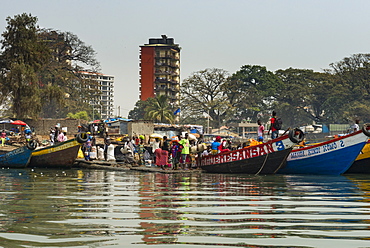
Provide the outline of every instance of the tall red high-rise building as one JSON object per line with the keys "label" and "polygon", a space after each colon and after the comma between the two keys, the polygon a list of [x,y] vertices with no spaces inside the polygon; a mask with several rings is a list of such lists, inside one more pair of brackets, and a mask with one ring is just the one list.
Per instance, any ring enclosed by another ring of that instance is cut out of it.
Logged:
{"label": "tall red high-rise building", "polygon": [[178,108],[180,97],[180,51],[181,49],[178,44],[174,44],[174,38],[168,38],[165,34],[160,38],[150,38],[149,43],[140,47],[140,100],[147,100],[148,98],[160,95],[166,95],[173,106]]}

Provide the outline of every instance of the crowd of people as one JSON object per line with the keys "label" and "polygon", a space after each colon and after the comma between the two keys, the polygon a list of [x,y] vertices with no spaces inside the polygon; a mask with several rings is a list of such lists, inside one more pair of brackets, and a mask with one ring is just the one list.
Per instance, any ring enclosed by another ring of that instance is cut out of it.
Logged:
{"label": "crowd of people", "polygon": [[33,132],[31,129],[23,127],[21,129],[17,126],[12,128],[8,131],[4,129],[0,132],[0,146],[4,146],[7,144],[13,144],[11,143],[16,141],[14,141],[14,138],[12,142],[11,140],[12,137],[17,138],[17,141],[15,142],[19,142],[20,141],[19,138],[22,140],[23,139],[27,142],[31,140],[33,136]]}
{"label": "crowd of people", "polygon": [[56,126],[55,127],[50,129],[49,138],[50,138],[49,141],[50,145],[53,145],[58,143],[63,142],[68,140],[67,133],[59,128],[60,127]]}

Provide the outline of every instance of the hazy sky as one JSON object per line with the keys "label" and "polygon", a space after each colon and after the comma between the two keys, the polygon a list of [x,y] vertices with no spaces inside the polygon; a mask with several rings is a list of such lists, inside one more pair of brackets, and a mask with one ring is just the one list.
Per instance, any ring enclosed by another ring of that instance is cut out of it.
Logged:
{"label": "hazy sky", "polygon": [[181,80],[187,78],[194,72],[208,68],[220,68],[234,74],[243,65],[261,65],[272,71],[291,67],[296,68],[311,69],[318,71],[328,68],[330,63],[337,62],[353,54],[370,52],[370,1],[344,0],[287,0],[258,0],[252,1],[242,0],[91,0],[3,0],[0,10],[0,33],[4,32],[6,25],[6,17],[26,13],[36,16],[40,27],[72,32],[97,52],[97,59],[101,63],[102,73],[115,76],[114,107],[120,106],[122,116],[127,117],[128,111],[132,109],[139,98],[139,46],[148,43],[148,39],[159,37],[164,34],[175,39],[175,43],[181,46]]}

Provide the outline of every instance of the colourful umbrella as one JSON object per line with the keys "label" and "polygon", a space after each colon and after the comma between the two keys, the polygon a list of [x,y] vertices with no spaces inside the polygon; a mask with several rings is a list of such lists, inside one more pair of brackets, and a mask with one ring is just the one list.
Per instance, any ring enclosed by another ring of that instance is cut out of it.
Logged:
{"label": "colourful umbrella", "polygon": [[14,121],[10,124],[17,125],[25,126],[28,125],[24,122],[20,120],[15,120],[17,121]]}

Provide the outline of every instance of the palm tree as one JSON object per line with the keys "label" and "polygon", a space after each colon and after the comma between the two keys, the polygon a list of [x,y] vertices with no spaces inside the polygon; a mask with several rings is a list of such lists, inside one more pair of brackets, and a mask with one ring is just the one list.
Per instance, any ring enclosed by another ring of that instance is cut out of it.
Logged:
{"label": "palm tree", "polygon": [[174,121],[174,117],[173,112],[171,107],[168,103],[168,99],[166,95],[161,95],[154,98],[150,101],[149,106],[146,107],[146,112],[145,117],[149,119],[154,121],[158,121],[164,123],[171,123],[171,125]]}

